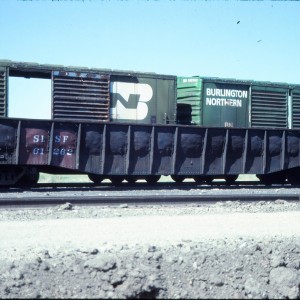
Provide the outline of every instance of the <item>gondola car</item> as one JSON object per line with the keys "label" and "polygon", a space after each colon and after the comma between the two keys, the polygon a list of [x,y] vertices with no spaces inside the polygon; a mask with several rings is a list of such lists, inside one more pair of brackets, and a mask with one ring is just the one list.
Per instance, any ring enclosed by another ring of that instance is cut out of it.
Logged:
{"label": "gondola car", "polygon": [[[204,183],[208,184],[216,178],[224,178],[227,183],[233,183],[239,174],[255,174],[264,184],[285,183],[297,184],[300,180],[298,175],[300,164],[299,146],[300,142],[300,86],[283,83],[276,83],[200,77],[183,77],[137,72],[37,64],[1,60],[0,68],[0,184],[8,186],[31,186],[37,183],[40,171],[51,174],[87,174],[91,180],[98,184],[104,179],[109,179],[115,184],[119,184],[124,180],[133,183],[139,179],[144,179],[149,183],[156,183],[162,175],[170,175],[177,183],[187,178],[193,178],[197,184]],[[51,119],[8,118],[8,82],[11,77],[40,78],[51,81]]]}

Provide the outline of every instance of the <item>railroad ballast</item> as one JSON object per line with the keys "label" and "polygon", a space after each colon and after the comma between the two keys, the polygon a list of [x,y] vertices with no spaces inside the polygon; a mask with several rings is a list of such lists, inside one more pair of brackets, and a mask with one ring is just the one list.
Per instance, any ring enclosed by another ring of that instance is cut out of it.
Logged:
{"label": "railroad ballast", "polygon": [[[144,179],[151,184],[157,182],[161,175],[170,175],[177,183],[187,178],[192,178],[198,183],[210,183],[213,179],[223,178],[230,184],[241,174],[254,174],[265,184],[288,182],[294,184],[300,183],[299,169],[300,165],[300,85],[202,77],[180,77],[150,73],[59,66],[7,61],[0,61],[0,185],[17,185],[28,186],[37,183],[40,172],[55,174],[87,174],[91,180],[98,184],[104,179],[110,179],[113,183],[118,184],[125,180],[132,183],[139,179]],[[51,120],[16,119],[8,117],[8,79],[15,76],[29,78],[43,78],[51,81],[51,97],[52,105]]]}

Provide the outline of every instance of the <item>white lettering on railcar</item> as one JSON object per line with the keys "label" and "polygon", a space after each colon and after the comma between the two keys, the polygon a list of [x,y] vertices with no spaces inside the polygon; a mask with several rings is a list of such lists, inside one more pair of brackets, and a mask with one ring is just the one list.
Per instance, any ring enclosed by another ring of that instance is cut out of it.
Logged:
{"label": "white lettering on railcar", "polygon": [[206,105],[211,106],[227,106],[238,107],[242,107],[243,101],[248,99],[248,91],[246,90],[226,89],[208,88],[206,90]]}
{"label": "white lettering on railcar", "polygon": [[[112,82],[110,88],[112,93],[117,94],[117,99],[115,107],[112,107],[110,111],[112,118],[117,119],[143,120],[147,117],[148,113],[148,106],[147,102],[151,100],[153,95],[152,87],[148,84],[140,83],[116,82]],[[139,98],[136,104],[136,107],[130,107],[129,101],[130,95],[139,95]]]}
{"label": "white lettering on railcar", "polygon": [[183,81],[183,83],[197,83],[198,82],[198,78],[184,78]]}
{"label": "white lettering on railcar", "polygon": [[218,89],[208,88],[206,90],[206,95],[209,96],[227,97],[236,98],[247,98],[248,96],[248,91],[244,90],[223,89]]}
{"label": "white lettering on railcar", "polygon": [[[71,148],[67,148],[64,146],[60,146],[58,147],[54,147],[52,152],[53,156],[65,156],[65,155],[69,156],[74,154],[74,150]],[[54,140],[55,143],[64,144],[69,140],[69,136],[67,135],[55,135]]]}
{"label": "white lettering on railcar", "polygon": [[234,126],[233,122],[224,122],[224,127],[234,127]]}
{"label": "white lettering on railcar", "polygon": [[60,143],[60,142],[64,143],[68,140],[69,136],[64,136],[56,135],[55,137],[55,141],[56,143]]}
{"label": "white lettering on railcar", "polygon": [[[52,153],[55,156],[60,155],[58,156],[63,156],[67,155],[69,156],[74,154],[74,150],[71,148],[60,147],[58,148],[54,147]],[[61,135],[55,135],[54,138],[54,142],[57,143],[61,143],[65,144],[68,141],[69,137],[70,136],[65,135],[59,136]],[[35,147],[32,149],[32,153],[35,155],[44,155],[46,151],[45,150],[43,147]],[[42,143],[46,142],[45,136],[43,135],[34,135],[33,138],[33,142],[36,143]]]}
{"label": "white lettering on railcar", "polygon": [[33,142],[36,143],[42,142],[42,143],[46,142],[45,135],[34,135],[33,138]]}
{"label": "white lettering on railcar", "polygon": [[[46,138],[45,135],[38,135],[38,134],[33,136],[33,143],[44,143],[46,142]],[[32,154],[35,155],[44,155],[45,151],[44,147],[34,147],[32,150]]]}
{"label": "white lettering on railcar", "polygon": [[33,147],[32,153],[35,155],[44,155],[44,148],[40,147],[35,147],[34,149]]}
{"label": "white lettering on railcar", "polygon": [[216,98],[206,98],[206,105],[217,106],[229,106],[238,107],[242,107],[242,100],[238,99],[234,99]]}
{"label": "white lettering on railcar", "polygon": [[67,149],[63,147],[61,148],[54,148],[52,154],[55,156],[63,156],[67,155],[69,156],[74,154],[74,153],[73,149]]}

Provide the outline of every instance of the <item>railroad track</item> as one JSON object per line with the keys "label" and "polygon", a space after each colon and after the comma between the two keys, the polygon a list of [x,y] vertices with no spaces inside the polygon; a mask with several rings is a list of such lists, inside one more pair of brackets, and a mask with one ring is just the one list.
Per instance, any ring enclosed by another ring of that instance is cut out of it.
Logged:
{"label": "railroad track", "polygon": [[[29,189],[23,188],[14,187],[8,188],[0,186],[0,192],[6,192],[18,190],[29,190],[33,191],[45,189],[68,188],[79,188],[86,189],[90,188],[94,189],[113,188],[118,190],[123,189],[158,189],[162,188],[165,189],[184,188],[205,189],[209,189],[217,187],[220,187],[228,189],[243,188],[245,187],[250,188],[274,188],[275,186],[282,187],[292,187],[287,181],[285,184],[277,184],[270,186],[262,184],[260,181],[238,181],[229,185],[224,181],[216,181],[209,184],[197,184],[192,181],[178,183],[171,181],[173,182],[159,182],[155,184],[151,185],[145,182],[138,182],[133,185],[126,182],[124,182],[119,185],[115,185],[110,182],[104,182],[99,185],[92,182],[55,183],[38,183],[36,186]],[[295,185],[294,183],[293,188],[300,187],[300,185]]]}
{"label": "railroad track", "polygon": [[[183,187],[188,186],[186,187],[203,188],[207,188],[219,186],[224,187],[236,187],[253,186],[258,187],[256,186],[269,187],[258,181],[238,181],[233,183],[229,185],[224,181],[215,181],[209,184],[210,185],[204,184],[198,184],[193,181],[189,181],[180,183],[178,183],[171,181],[173,182],[159,182],[153,185],[149,185],[148,183],[144,182],[138,182],[133,185],[126,182],[124,182],[119,185],[115,186],[110,182],[102,182],[99,186],[91,182],[65,183],[39,183],[37,186],[38,188],[57,187],[106,187],[106,186],[110,187],[112,186],[116,188],[129,187],[133,188],[133,189],[141,187],[165,187],[169,186],[173,188],[176,187]],[[292,186],[287,182],[284,184],[277,184],[277,186]],[[293,187],[297,187],[295,184]]]}
{"label": "railroad track", "polygon": [[192,189],[190,184],[183,184],[179,186],[176,184],[176,191],[173,185],[158,185],[152,186],[143,185],[134,187],[134,192],[132,187],[123,185],[118,187],[113,187],[109,185],[98,187],[76,187],[76,185],[67,187],[58,185],[52,186],[41,186],[31,190],[11,189],[0,193],[0,207],[15,206],[20,206],[59,205],[67,202],[78,205],[100,205],[141,204],[145,205],[149,204],[196,203],[202,204],[223,201],[274,201],[278,199],[290,201],[300,201],[300,189],[295,189],[293,193],[289,192],[286,186],[265,187],[263,186],[258,189],[257,185],[247,186],[246,191],[244,190],[245,186],[225,186],[218,190],[213,189],[209,186],[203,186]]}
{"label": "railroad track", "polygon": [[42,192],[66,191],[64,192],[73,191],[95,191],[93,192],[102,191],[127,191],[127,192],[144,190],[147,191],[156,191],[163,190],[170,191],[175,189],[178,190],[196,190],[209,191],[216,188],[219,188],[223,190],[231,190],[248,189],[271,190],[277,188],[291,188],[295,189],[300,188],[300,185],[298,186],[287,184],[278,184],[270,186],[266,186],[258,181],[242,181],[229,185],[222,181],[220,182],[214,182],[209,185],[198,185],[194,182],[184,182],[180,183],[172,182],[159,182],[153,185],[150,185],[145,182],[139,182],[134,185],[127,184],[126,182],[116,186],[109,182],[105,182],[99,185],[89,182],[65,183],[40,183],[32,188],[19,188],[15,187],[7,188],[4,187],[0,188],[0,200],[2,195],[8,195],[23,192],[31,192],[35,193],[39,192],[44,193]]}

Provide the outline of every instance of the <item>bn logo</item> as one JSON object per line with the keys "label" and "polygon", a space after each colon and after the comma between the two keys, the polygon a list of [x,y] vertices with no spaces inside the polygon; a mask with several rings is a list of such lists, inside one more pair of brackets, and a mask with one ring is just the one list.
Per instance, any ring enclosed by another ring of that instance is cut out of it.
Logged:
{"label": "bn logo", "polygon": [[153,95],[152,87],[148,84],[142,83],[116,82],[112,82],[110,88],[113,95],[113,102],[110,113],[112,118],[117,119],[142,120],[146,118],[148,114],[148,106],[147,102],[151,100]]}

